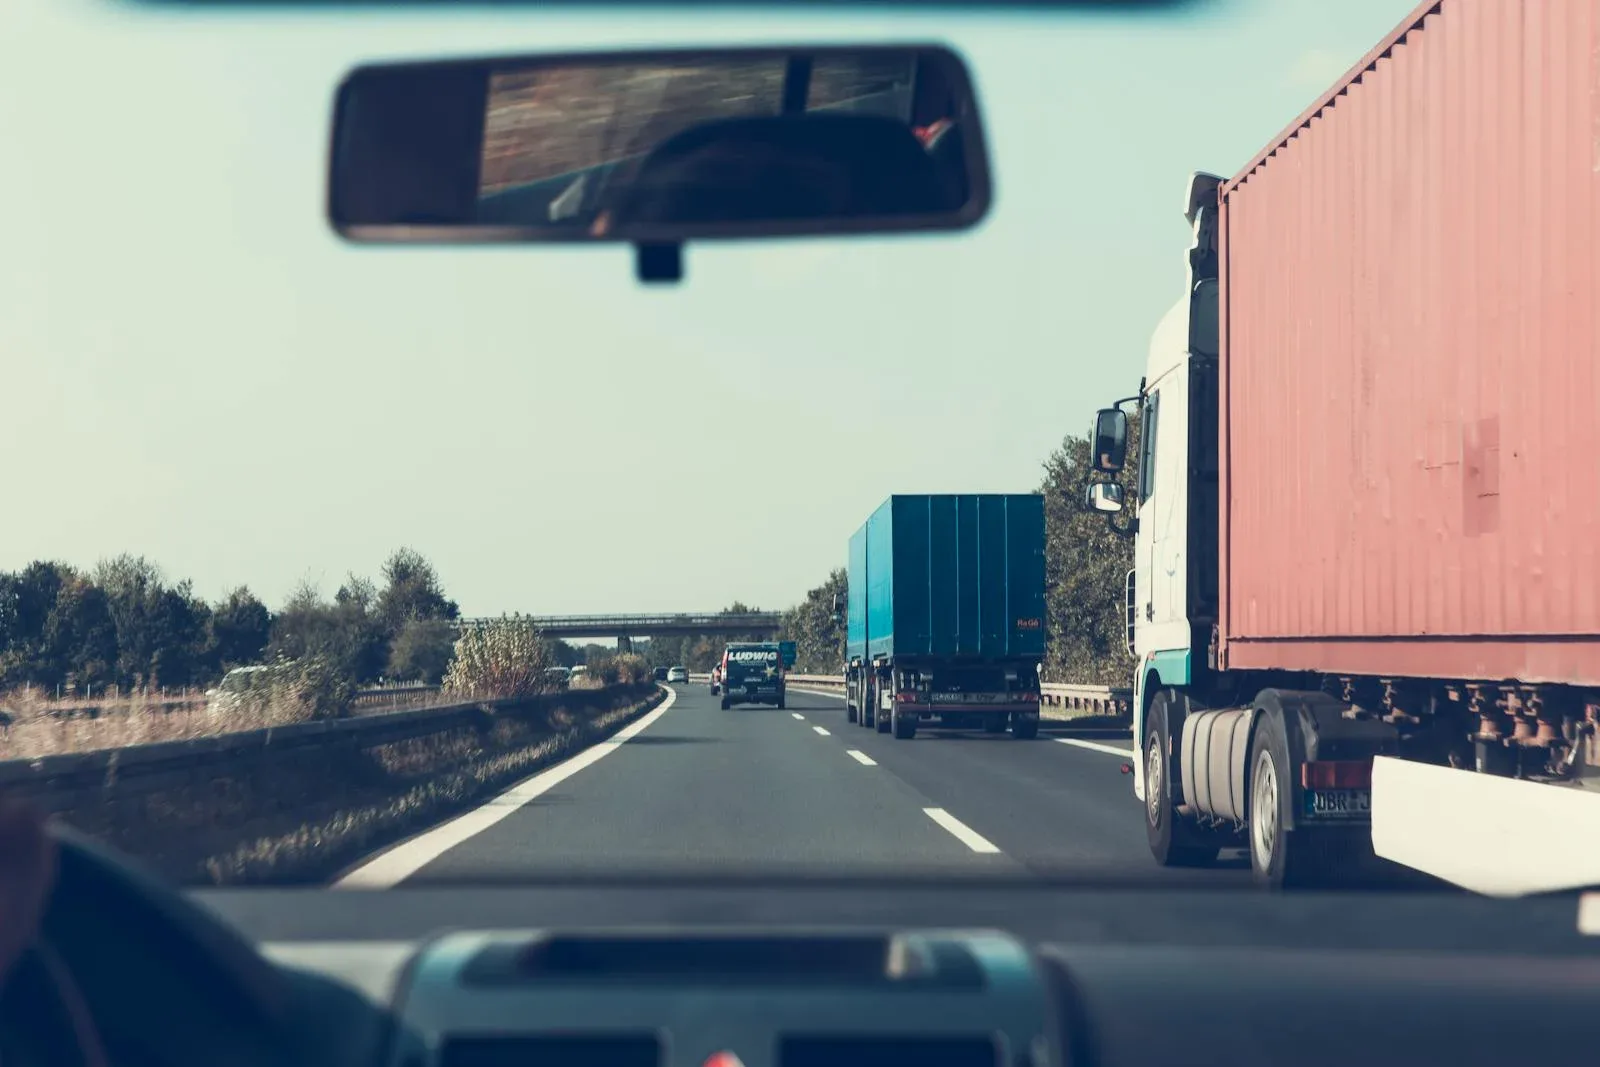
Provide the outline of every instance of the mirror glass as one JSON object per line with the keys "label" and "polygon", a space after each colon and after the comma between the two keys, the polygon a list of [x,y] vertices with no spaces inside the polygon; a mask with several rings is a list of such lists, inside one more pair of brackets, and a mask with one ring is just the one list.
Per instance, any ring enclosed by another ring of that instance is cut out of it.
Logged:
{"label": "mirror glass", "polygon": [[1114,513],[1121,512],[1123,505],[1123,487],[1117,482],[1094,482],[1087,487],[1085,502],[1088,509],[1099,512]]}
{"label": "mirror glass", "polygon": [[328,207],[334,228],[350,239],[396,241],[616,241],[678,243],[690,239],[965,229],[979,222],[990,204],[989,175],[978,109],[966,66],[943,47],[857,47],[774,50],[715,50],[516,58],[370,66],[351,73],[336,96]]}
{"label": "mirror glass", "polygon": [[1091,436],[1093,451],[1092,461],[1093,469],[1106,472],[1120,471],[1125,465],[1127,442],[1128,422],[1126,414],[1120,409],[1101,409],[1097,414],[1094,428]]}

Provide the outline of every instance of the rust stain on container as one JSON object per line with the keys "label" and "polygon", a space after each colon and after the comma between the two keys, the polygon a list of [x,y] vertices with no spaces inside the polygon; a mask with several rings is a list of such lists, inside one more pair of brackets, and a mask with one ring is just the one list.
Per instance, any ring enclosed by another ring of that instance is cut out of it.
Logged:
{"label": "rust stain on container", "polygon": [[1595,311],[1600,262],[1600,0],[1442,0],[1422,6],[1222,189],[1223,451],[1222,650],[1226,666],[1600,684],[1600,380]]}

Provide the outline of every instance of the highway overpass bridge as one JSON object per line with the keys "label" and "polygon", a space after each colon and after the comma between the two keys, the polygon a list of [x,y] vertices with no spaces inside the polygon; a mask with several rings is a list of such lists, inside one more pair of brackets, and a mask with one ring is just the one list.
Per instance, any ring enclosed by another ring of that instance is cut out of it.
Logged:
{"label": "highway overpass bridge", "polygon": [[[777,635],[781,619],[779,612],[752,612],[748,613],[699,613],[584,615],[546,615],[529,617],[547,636],[564,638],[615,638],[622,642],[632,638],[674,634],[711,634],[768,637]],[[458,624],[468,626],[492,622],[492,618],[462,618]]]}

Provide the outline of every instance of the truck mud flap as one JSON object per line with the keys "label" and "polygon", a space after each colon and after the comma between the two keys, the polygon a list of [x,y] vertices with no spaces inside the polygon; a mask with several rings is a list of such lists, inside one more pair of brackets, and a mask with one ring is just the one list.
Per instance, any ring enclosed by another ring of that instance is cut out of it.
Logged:
{"label": "truck mud flap", "polygon": [[[1298,768],[1309,762],[1366,760],[1382,755],[1392,755],[1398,752],[1399,736],[1395,727],[1372,716],[1355,717],[1350,706],[1331,695],[1317,691],[1266,689],[1257,694],[1253,709],[1256,718],[1271,714],[1283,723],[1291,765]],[[1354,823],[1367,824],[1370,818],[1357,815],[1326,819],[1308,819],[1305,815],[1305,789],[1297,773],[1289,782],[1293,800],[1285,814],[1288,830],[1302,824],[1331,829]],[[1248,788],[1242,777],[1239,786],[1242,796]]]}

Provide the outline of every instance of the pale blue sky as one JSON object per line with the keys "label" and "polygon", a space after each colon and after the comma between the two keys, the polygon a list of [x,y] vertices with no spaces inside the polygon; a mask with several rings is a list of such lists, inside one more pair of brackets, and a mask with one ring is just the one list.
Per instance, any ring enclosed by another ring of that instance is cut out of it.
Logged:
{"label": "pale blue sky", "polygon": [[[467,613],[711,609],[733,600],[785,607],[842,562],[847,535],[888,492],[1034,490],[1046,455],[1100,404],[1136,386],[1150,329],[1180,287],[1185,176],[1196,168],[1230,174],[1407,13],[1412,0],[1233,0],[1205,19],[1127,21],[1057,15],[628,13],[200,16],[85,0],[6,0],[0,7],[0,387],[6,480],[0,570],[43,556],[85,565],[122,550],[145,554],[210,598],[245,582],[275,606],[303,575],[331,590],[348,569],[369,574],[400,543],[423,550]],[[350,65],[375,58],[706,41],[779,42],[786,40],[941,39],[964,53],[977,79],[996,170],[997,204],[982,229],[963,236],[689,249],[687,284],[671,291],[637,288],[626,249],[383,250],[342,245],[323,221],[322,186],[331,90]]]}

